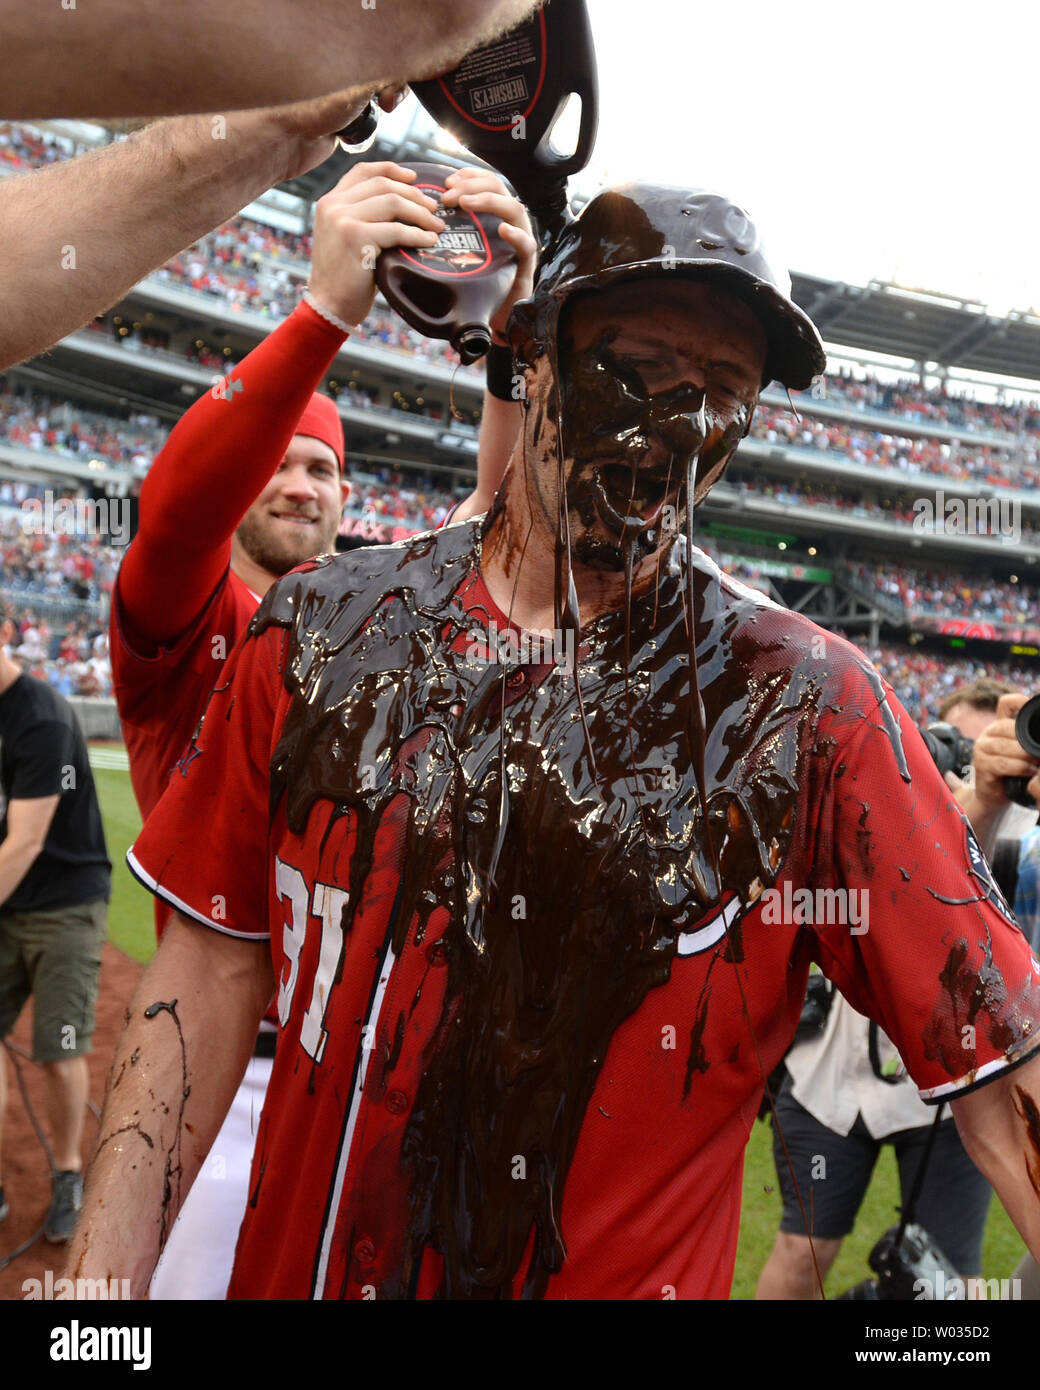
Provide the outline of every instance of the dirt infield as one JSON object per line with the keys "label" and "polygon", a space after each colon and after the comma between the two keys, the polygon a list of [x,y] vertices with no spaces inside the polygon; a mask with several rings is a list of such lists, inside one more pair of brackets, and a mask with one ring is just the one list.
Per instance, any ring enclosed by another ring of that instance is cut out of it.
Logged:
{"label": "dirt infield", "polygon": [[[0,1226],[0,1261],[41,1226],[50,1201],[50,1180],[45,1156],[25,1110],[10,1058],[7,1059],[9,1094],[3,1141],[3,1184],[12,1212]],[[91,1099],[100,1108],[111,1057],[123,1023],[123,1015],[142,972],[142,966],[108,943],[103,953],[93,1050],[88,1059],[91,1082]],[[35,1244],[0,1273],[0,1301],[23,1298],[22,1281],[31,1278],[43,1279],[45,1269],[53,1269],[55,1278],[60,1277],[64,1266],[64,1247],[48,1244],[41,1235]],[[34,1064],[17,1057],[33,1109],[45,1129],[43,1084]],[[31,1052],[31,1004],[24,1011],[10,1040],[25,1052]],[[88,1114],[84,1132],[83,1150],[85,1163],[89,1158],[97,1137],[96,1121]]]}

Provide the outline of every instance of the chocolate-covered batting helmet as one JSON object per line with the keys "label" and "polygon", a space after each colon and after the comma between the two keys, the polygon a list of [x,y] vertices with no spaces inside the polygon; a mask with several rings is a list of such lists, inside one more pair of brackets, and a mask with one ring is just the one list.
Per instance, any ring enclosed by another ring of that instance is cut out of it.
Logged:
{"label": "chocolate-covered batting helmet", "polygon": [[542,254],[532,296],[514,306],[509,335],[518,360],[530,365],[545,352],[549,335],[555,332],[561,308],[570,295],[645,276],[681,275],[687,278],[703,278],[731,292],[745,302],[763,325],[768,345],[762,386],[774,379],[792,389],[805,389],[826,368],[826,356],[818,331],[809,317],[792,300],[789,276],[770,267],[756,225],[745,211],[717,193],[633,182],[595,195],[574,220],[566,224]]}

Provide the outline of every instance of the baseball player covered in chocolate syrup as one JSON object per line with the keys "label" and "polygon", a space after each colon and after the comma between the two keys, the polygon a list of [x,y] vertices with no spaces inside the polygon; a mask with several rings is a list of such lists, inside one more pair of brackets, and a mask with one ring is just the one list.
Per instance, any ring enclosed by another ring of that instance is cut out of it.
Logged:
{"label": "baseball player covered in chocolate syrup", "polygon": [[145,1288],[169,1213],[191,1180],[244,1066],[257,1020],[275,990],[281,1031],[229,1296],[248,1298],[726,1297],[739,1224],[742,1154],[767,1075],[793,1037],[811,959],[894,1040],[925,1099],[951,1099],[966,1142],[1034,1251],[1040,1250],[1039,1060],[1040,970],[990,879],[965,822],[904,711],[854,648],[723,576],[692,544],[692,509],[723,472],[769,379],[804,389],[825,364],[817,332],[780,286],[747,216],[717,195],[638,185],[599,194],[545,253],[532,299],[515,307],[509,332],[526,380],[524,431],[489,515],[399,545],[313,562],[268,592],[187,755],[129,857],[136,874],[179,912],[142,983],[115,1063],[138,1056],[110,1097],[72,1265],[75,1275],[128,1274]]}

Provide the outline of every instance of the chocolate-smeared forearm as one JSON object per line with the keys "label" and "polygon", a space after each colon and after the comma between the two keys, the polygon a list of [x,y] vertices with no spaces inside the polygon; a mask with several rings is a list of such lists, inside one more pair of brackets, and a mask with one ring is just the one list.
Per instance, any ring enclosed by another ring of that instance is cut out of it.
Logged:
{"label": "chocolate-smeared forearm", "polygon": [[142,1297],[180,1207],[214,1139],[247,1064],[259,1021],[271,995],[272,977],[266,942],[246,943],[201,927],[176,913],[130,1005],[112,1069],[82,1216],[69,1255],[70,1277],[130,1279],[131,1297]]}
{"label": "chocolate-smeared forearm", "polygon": [[963,1144],[973,1162],[989,1180],[1032,1255],[1040,1262],[1040,1057],[1036,1056],[980,1088],[953,1101],[951,1106]]}

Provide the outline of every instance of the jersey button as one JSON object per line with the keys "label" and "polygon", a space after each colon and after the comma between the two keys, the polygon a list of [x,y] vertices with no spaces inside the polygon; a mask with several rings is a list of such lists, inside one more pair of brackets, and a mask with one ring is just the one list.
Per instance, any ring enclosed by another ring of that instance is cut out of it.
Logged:
{"label": "jersey button", "polygon": [[356,1259],[362,1264],[371,1264],[376,1255],[376,1248],[373,1241],[367,1237],[363,1237],[354,1244],[353,1253]]}
{"label": "jersey button", "polygon": [[395,1116],[403,1114],[409,1109],[409,1101],[407,1095],[399,1090],[392,1090],[386,1095],[384,1103],[388,1111]]}

